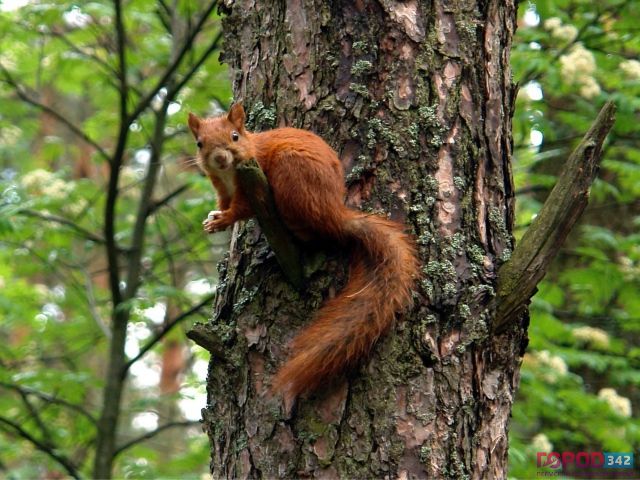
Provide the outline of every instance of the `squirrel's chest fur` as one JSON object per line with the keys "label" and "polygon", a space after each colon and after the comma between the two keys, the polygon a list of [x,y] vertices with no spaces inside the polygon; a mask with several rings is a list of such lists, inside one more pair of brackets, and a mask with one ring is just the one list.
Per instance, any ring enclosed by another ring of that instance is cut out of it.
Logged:
{"label": "squirrel's chest fur", "polygon": [[219,187],[223,189],[226,196],[231,197],[234,195],[236,188],[236,177],[235,172],[232,168],[227,170],[223,170],[216,172],[216,176],[218,181]]}

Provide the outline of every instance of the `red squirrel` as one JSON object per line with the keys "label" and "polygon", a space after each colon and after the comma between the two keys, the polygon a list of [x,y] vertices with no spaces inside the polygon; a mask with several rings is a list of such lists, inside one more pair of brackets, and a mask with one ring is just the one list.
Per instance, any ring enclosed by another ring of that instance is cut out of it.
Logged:
{"label": "red squirrel", "polygon": [[271,393],[283,393],[286,398],[294,398],[314,390],[356,366],[367,356],[378,339],[389,331],[395,320],[395,314],[411,304],[411,288],[420,268],[413,241],[400,224],[376,215],[369,215],[350,209],[343,204],[346,192],[342,166],[336,152],[322,139],[309,131],[291,128],[279,128],[259,133],[251,133],[245,129],[245,113],[241,104],[234,104],[226,116],[202,119],[190,113],[188,123],[197,143],[199,165],[217,190],[221,211],[211,212],[203,227],[209,233],[225,229],[237,221],[252,217],[252,212],[245,195],[236,183],[235,165],[255,157],[264,172],[272,190],[277,209],[286,226],[302,241],[321,240],[330,242],[350,251],[350,273],[347,285],[336,297],[328,300],[317,313],[313,322],[302,330],[292,341],[291,356],[276,374],[271,383]]}

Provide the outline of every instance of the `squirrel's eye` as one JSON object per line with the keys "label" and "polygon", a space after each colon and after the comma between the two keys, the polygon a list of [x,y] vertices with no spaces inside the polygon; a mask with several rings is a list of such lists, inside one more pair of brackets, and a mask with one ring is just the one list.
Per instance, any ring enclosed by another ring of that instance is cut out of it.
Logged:
{"label": "squirrel's eye", "polygon": [[233,141],[237,141],[239,140],[239,136],[238,132],[232,130],[231,137]]}
{"label": "squirrel's eye", "polygon": [[196,144],[199,150],[200,149],[201,149],[203,145],[202,141],[197,141],[197,144]]}

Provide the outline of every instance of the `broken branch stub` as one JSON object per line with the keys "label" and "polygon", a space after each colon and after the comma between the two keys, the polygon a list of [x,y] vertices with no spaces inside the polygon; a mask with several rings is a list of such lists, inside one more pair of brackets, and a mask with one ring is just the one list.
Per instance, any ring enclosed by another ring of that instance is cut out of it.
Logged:
{"label": "broken branch stub", "polygon": [[540,212],[517,245],[510,259],[499,269],[496,303],[495,331],[502,331],[512,321],[518,318],[520,313],[536,290],[536,286],[544,276],[567,236],[587,205],[590,187],[596,177],[601,157],[602,146],[615,121],[615,105],[610,100],[603,107],[589,130],[568,159],[554,187],[544,204]]}
{"label": "broken branch stub", "polygon": [[284,224],[279,215],[266,176],[254,158],[237,166],[237,177],[239,184],[246,196],[265,236],[279,263],[287,280],[297,289],[301,288],[303,281],[303,268],[301,251],[291,233]]}

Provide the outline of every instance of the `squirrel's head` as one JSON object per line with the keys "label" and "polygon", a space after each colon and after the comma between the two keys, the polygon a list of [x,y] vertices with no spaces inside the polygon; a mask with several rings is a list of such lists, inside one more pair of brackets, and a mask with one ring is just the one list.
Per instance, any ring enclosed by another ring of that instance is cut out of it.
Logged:
{"label": "squirrel's head", "polygon": [[216,174],[230,169],[242,161],[249,160],[255,156],[254,149],[244,125],[245,119],[245,113],[241,103],[235,103],[226,116],[202,119],[189,112],[188,124],[195,138],[198,148],[198,163],[201,169],[207,174]]}

